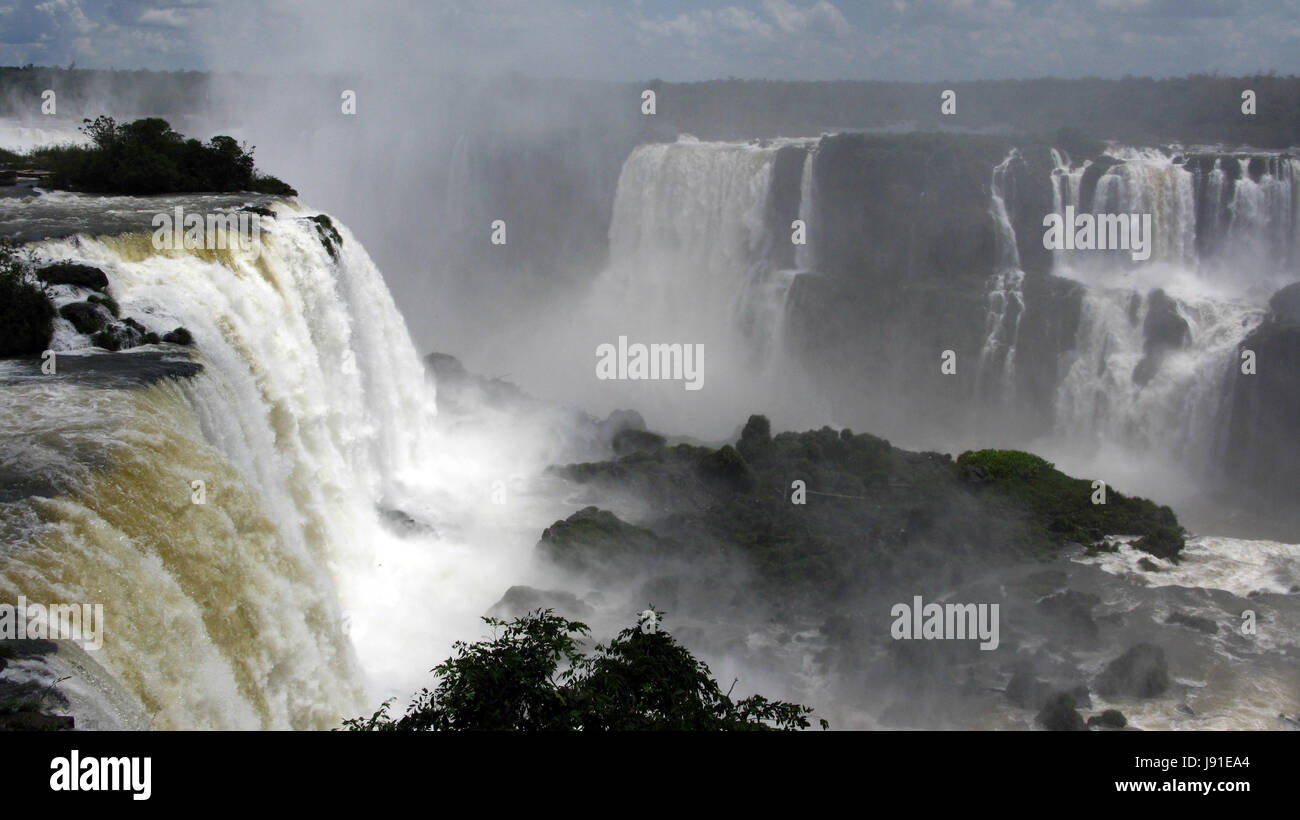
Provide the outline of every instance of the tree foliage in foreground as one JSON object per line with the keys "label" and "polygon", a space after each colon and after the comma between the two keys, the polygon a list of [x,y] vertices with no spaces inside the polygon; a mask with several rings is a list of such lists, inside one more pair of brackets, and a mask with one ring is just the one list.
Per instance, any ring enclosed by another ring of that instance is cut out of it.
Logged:
{"label": "tree foliage in foreground", "polygon": [[580,640],[590,632],[585,624],[559,617],[550,610],[537,610],[515,620],[482,619],[494,629],[494,637],[472,644],[456,642],[452,656],[432,670],[439,680],[435,689],[422,689],[401,717],[390,716],[390,700],[372,715],[343,722],[352,731],[507,730],[540,731],[599,730],[628,731],[665,730],[692,731],[754,730],[791,730],[809,727],[812,708],[755,695],[736,701],[721,690],[706,666],[665,632],[626,628],[607,644],[597,644],[589,655],[581,652]]}

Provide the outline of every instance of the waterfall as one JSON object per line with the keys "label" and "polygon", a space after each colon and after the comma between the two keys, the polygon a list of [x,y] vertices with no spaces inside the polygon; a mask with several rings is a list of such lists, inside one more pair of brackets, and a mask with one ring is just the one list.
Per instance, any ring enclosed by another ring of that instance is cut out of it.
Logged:
{"label": "waterfall", "polygon": [[986,334],[979,361],[981,377],[979,382],[983,388],[997,391],[999,404],[1010,399],[1010,389],[1014,383],[1016,348],[1021,320],[1025,307],[1023,291],[1024,278],[1014,229],[1011,223],[1006,201],[1009,171],[1013,162],[1021,161],[1019,152],[1013,148],[1004,160],[993,170],[990,211],[994,221],[998,255],[997,269],[992,278],[987,299]]}
{"label": "waterfall", "polygon": [[[1111,165],[1095,178],[1095,190],[1086,191],[1089,164],[1072,168],[1067,156],[1054,151],[1053,202],[1058,214],[1068,205],[1098,213],[1151,213],[1153,251],[1149,261],[1135,266],[1124,253],[1055,251],[1052,272],[1086,284],[1074,348],[1065,359],[1054,402],[1054,446],[1095,457],[1105,448],[1136,461],[1155,460],[1180,478],[1209,475],[1216,468],[1214,448],[1238,344],[1259,324],[1268,294],[1293,276],[1284,266],[1296,243],[1294,160],[1283,156],[1252,158],[1177,154],[1159,149],[1110,148]],[[1186,331],[1161,335],[1160,327]]]}
{"label": "waterfall", "polygon": [[[626,397],[656,423],[671,423],[696,432],[729,433],[739,418],[760,408],[780,414],[772,405],[793,375],[784,354],[784,330],[787,294],[803,263],[812,264],[811,246],[789,247],[791,218],[796,212],[793,201],[783,221],[773,221],[777,156],[784,148],[804,149],[797,212],[814,235],[813,140],[777,140],[758,143],[704,142],[685,135],[672,143],[639,145],[627,158],[619,178],[609,232],[610,262],[593,286],[587,313],[603,321],[572,355],[588,358],[581,350],[624,334],[634,341],[705,344],[708,378],[705,393],[726,399],[707,413],[681,405],[678,386],[658,396],[627,387]],[[605,396],[615,395],[619,385],[606,384]],[[590,406],[604,410],[598,398]]]}
{"label": "waterfall", "polygon": [[41,121],[31,121],[4,119],[0,121],[0,149],[21,153],[26,153],[34,149],[62,145],[88,145],[91,139],[79,130],[79,123],[57,120],[52,123]]}
{"label": "waterfall", "polygon": [[[1290,157],[1273,156],[1265,158],[1220,158],[1217,164],[1232,162],[1236,164],[1231,196],[1227,198],[1226,221],[1221,215],[1210,238],[1212,251],[1227,265],[1247,264],[1264,272],[1282,270],[1294,275],[1300,225],[1296,211],[1300,190],[1296,184],[1300,174],[1300,161]],[[1217,186],[1224,186],[1227,175],[1217,168]]]}
{"label": "waterfall", "polygon": [[[800,182],[800,200],[798,218],[807,226],[817,225],[816,210],[815,164],[816,148],[810,147],[807,151],[803,165]],[[795,268],[801,271],[812,271],[815,267],[815,257],[814,244],[810,236],[806,244],[795,246]]]}
{"label": "waterfall", "polygon": [[[739,326],[749,323],[762,300],[759,296],[769,266],[767,255],[773,239],[766,230],[765,211],[773,179],[773,166],[778,147],[736,143],[708,143],[685,138],[673,143],[638,146],[628,158],[620,175],[610,228],[610,270],[605,278],[628,294],[636,293],[642,309],[663,326],[699,333],[703,323],[729,322]],[[645,278],[649,270],[656,275],[651,282]]]}
{"label": "waterfall", "polygon": [[[104,603],[107,627],[97,660],[159,728],[328,728],[369,705],[366,673],[349,638],[374,627],[367,614],[388,592],[372,568],[384,537],[377,508],[410,504],[437,452],[431,434],[435,396],[393,301],[366,252],[344,226],[337,260],[324,248],[307,213],[279,205],[277,219],[264,218],[259,242],[249,251],[156,251],[145,234],[51,240],[34,247],[42,257],[75,260],[104,269],[123,312],[159,330],[182,325],[193,332],[201,374],[182,381],[164,380],[145,387],[105,389],[69,379],[25,379],[0,390],[0,438],[40,459],[67,489],[0,506],[0,598]],[[193,504],[192,485],[203,481],[206,501]]]}
{"label": "waterfall", "polygon": [[1113,288],[1090,289],[1084,297],[1076,350],[1070,355],[1055,400],[1056,435],[1059,441],[1085,452],[1104,445],[1121,445],[1134,453],[1169,457],[1199,471],[1213,468],[1210,449],[1216,437],[1217,414],[1226,391],[1225,382],[1239,340],[1259,322],[1260,311],[1245,303],[1223,302],[1187,291],[1174,298],[1179,316],[1188,324],[1189,338],[1187,345],[1166,352],[1150,381],[1142,384],[1133,375],[1148,354],[1143,328],[1153,300],[1135,292]]}

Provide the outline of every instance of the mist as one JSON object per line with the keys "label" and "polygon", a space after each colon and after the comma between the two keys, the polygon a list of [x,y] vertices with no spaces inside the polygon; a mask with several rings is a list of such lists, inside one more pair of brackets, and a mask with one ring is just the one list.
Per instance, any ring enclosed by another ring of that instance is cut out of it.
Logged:
{"label": "mist", "polygon": [[[1300,80],[1223,58],[1240,76],[1200,75],[1160,49],[1143,77],[1112,79],[1024,45],[1054,20],[1034,15],[1017,34],[1018,63],[969,52],[927,67],[912,44],[860,40],[861,12],[773,0],[751,12],[666,15],[577,4],[289,4],[185,31],[185,47],[202,74],[15,68],[1,101],[0,147],[18,151],[77,139],[81,116],[164,117],[187,136],[229,135],[255,149],[257,168],[289,182],[300,194],[266,216],[272,262],[153,253],[128,230],[157,203],[85,201],[60,190],[42,201],[67,224],[38,243],[41,254],[109,268],[124,308],[196,328],[207,374],[191,392],[158,390],[174,433],[160,454],[202,452],[171,471],[210,469],[239,490],[213,506],[259,533],[258,553],[240,554],[236,526],[217,530],[255,584],[234,592],[248,609],[278,588],[270,553],[292,555],[291,592],[311,614],[228,650],[203,632],[205,611],[137,561],[139,583],[162,583],[184,613],[177,634],[202,636],[206,671],[186,670],[169,643],[158,657],[172,679],[150,678],[147,651],[111,669],[149,694],[219,682],[158,718],[170,727],[322,727],[428,685],[430,668],[485,632],[481,619],[552,607],[607,640],[649,605],[669,610],[667,628],[736,690],[813,704],[839,728],[1030,728],[1049,691],[1082,694],[1135,642],[1159,642],[1177,673],[1158,704],[1093,692],[1097,709],[1119,702],[1136,725],[1256,729],[1297,704],[1293,647],[1251,642],[1215,624],[1257,605],[1294,634],[1297,536],[1294,348],[1300,244]],[[1073,478],[1151,499],[1151,517],[1170,515],[1183,562],[1144,552],[1134,532],[1086,532],[1063,514],[1048,522],[1058,550],[1038,553],[1042,512],[997,497],[990,472],[956,459],[965,450],[1031,450]],[[934,603],[997,602],[1002,618],[1001,651],[891,639],[890,607],[919,595]],[[1149,216],[1152,258],[1047,247],[1043,219],[1066,211]],[[147,402],[120,400],[97,447],[135,439]],[[292,646],[291,671],[252,696],[242,688]],[[13,196],[0,213],[44,228],[47,206]],[[34,114],[33,89],[62,82],[57,117]],[[319,701],[296,701],[297,678],[341,682]],[[344,250],[317,247],[320,213],[337,221]],[[1268,102],[1255,117],[1236,116],[1245,84]],[[100,484],[64,506],[94,519]],[[998,28],[996,8],[963,12],[970,28]],[[185,557],[201,556],[206,531],[190,518]],[[109,512],[104,530],[146,537]],[[790,497],[796,483],[814,493],[807,511]],[[224,577],[205,562],[192,587]],[[1125,17],[1105,18],[1099,36],[1122,31]],[[99,541],[76,542],[96,567]],[[1254,674],[1230,674],[1243,657]],[[923,23],[924,3],[903,20]]]}

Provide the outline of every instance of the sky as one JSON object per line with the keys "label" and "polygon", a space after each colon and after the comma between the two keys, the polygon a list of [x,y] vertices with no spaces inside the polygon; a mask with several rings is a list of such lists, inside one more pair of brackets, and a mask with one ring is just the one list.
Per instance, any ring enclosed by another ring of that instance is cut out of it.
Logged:
{"label": "sky", "polygon": [[273,72],[334,72],[362,70],[504,73],[591,79],[688,81],[714,78],[940,80],[1137,75],[1161,77],[1206,72],[1235,75],[1258,73],[1300,74],[1300,0],[659,0],[351,0],[181,0],[0,0],[0,64],[76,65],[81,67]]}

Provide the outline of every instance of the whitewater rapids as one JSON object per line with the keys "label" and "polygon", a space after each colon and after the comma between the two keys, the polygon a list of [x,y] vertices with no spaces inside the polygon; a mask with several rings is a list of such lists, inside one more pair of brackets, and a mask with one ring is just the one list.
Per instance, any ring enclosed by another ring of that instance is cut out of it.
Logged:
{"label": "whitewater rapids", "polygon": [[[507,513],[486,503],[491,481],[530,475],[544,458],[519,436],[462,429],[452,438],[436,430],[436,393],[379,272],[345,226],[337,260],[325,249],[305,211],[280,203],[252,251],[157,251],[146,233],[47,240],[32,247],[39,258],[72,260],[104,269],[121,310],[157,331],[183,325],[194,334],[198,376],[111,387],[70,376],[29,376],[17,362],[0,364],[0,434],[5,460],[50,487],[45,492],[0,504],[0,600],[103,603],[106,620],[104,647],[89,655],[96,683],[73,682],[73,704],[102,728],[146,725],[168,729],[327,728],[428,683],[428,670],[448,653],[452,640],[481,634],[478,618],[501,596],[509,566],[525,576],[532,545],[555,511],[530,513],[526,491]],[[192,503],[195,481],[204,482],[205,504]],[[70,358],[107,353],[59,352],[67,372]],[[389,523],[395,510],[409,526],[400,532]],[[59,340],[76,337],[60,318]],[[147,349],[113,354],[129,362]]]}

